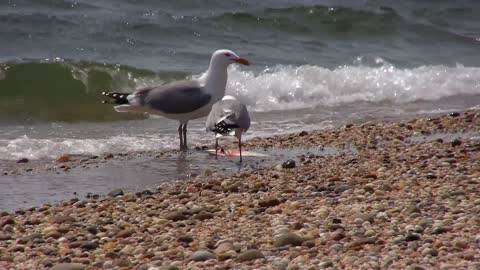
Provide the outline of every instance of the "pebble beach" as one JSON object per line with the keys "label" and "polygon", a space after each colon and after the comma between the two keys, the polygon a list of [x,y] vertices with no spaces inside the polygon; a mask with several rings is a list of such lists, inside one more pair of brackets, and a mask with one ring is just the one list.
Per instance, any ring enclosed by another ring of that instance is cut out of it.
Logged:
{"label": "pebble beach", "polygon": [[339,128],[300,132],[264,138],[254,138],[246,142],[243,149],[276,147],[280,148],[329,146],[352,150],[338,155],[320,156],[308,153],[272,166],[244,170],[232,175],[222,176],[208,172],[188,180],[162,184],[155,190],[132,193],[117,190],[102,198],[75,199],[9,212],[0,212],[0,269],[143,269],[147,270],[220,269],[416,269],[480,269],[480,111],[473,110],[434,117],[347,125]]}

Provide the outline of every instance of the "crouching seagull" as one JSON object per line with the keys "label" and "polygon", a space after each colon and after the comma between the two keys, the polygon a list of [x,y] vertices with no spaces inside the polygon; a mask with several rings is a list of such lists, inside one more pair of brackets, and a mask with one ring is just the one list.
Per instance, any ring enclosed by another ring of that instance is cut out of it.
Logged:
{"label": "crouching seagull", "polygon": [[246,106],[238,101],[234,96],[224,96],[222,100],[214,104],[207,118],[206,125],[207,131],[215,132],[215,156],[217,159],[218,149],[218,137],[230,135],[237,137],[240,156],[240,162],[242,162],[242,156],[241,141],[242,133],[246,132],[250,126],[251,121]]}

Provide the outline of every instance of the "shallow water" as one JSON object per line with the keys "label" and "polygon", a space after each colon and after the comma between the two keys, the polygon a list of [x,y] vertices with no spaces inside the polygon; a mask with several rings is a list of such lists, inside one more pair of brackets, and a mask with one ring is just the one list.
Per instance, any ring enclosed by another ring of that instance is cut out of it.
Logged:
{"label": "shallow water", "polygon": [[[203,1],[61,0],[2,0],[0,4],[0,130],[0,160],[55,158],[64,154],[94,154],[176,148],[176,122],[163,119],[146,119],[139,115],[116,113],[110,105],[101,104],[101,92],[110,90],[130,92],[139,87],[198,76],[207,68],[211,53],[216,49],[228,48],[249,59],[253,65],[246,67],[230,66],[227,93],[238,96],[252,113],[252,126],[247,136],[259,136],[337,126],[350,122],[444,112],[478,108],[480,101],[480,2],[472,0],[450,1],[377,0],[373,1],[344,0],[340,1],[323,0],[207,1],[207,6]],[[192,144],[205,144],[204,118],[189,124]]]}
{"label": "shallow water", "polygon": [[190,151],[186,153],[169,153],[156,157],[141,157],[124,160],[109,160],[105,163],[96,163],[86,168],[74,168],[67,172],[58,173],[30,173],[14,176],[2,176],[0,183],[0,209],[9,211],[34,206],[38,206],[44,203],[70,199],[76,197],[83,200],[88,193],[104,195],[114,189],[120,188],[126,191],[141,191],[147,189],[153,189],[160,184],[189,178],[204,174],[207,169],[212,172],[221,175],[226,175],[246,170],[268,166],[280,163],[288,159],[295,159],[299,156],[306,155],[324,156],[355,153],[355,149],[342,150],[332,147],[318,147],[320,148],[266,149],[248,149],[252,151],[268,155],[268,157],[244,157],[244,162],[240,164],[237,157],[219,157],[218,160],[204,151]]}

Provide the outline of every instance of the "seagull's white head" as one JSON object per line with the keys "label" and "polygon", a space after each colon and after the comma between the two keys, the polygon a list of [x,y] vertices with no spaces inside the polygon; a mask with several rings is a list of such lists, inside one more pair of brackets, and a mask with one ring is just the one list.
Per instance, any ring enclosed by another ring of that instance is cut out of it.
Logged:
{"label": "seagull's white head", "polygon": [[231,64],[233,63],[237,63],[245,65],[249,65],[250,64],[248,60],[242,57],[240,57],[232,51],[230,50],[221,49],[223,50],[218,50],[213,53],[211,60],[211,64],[220,65],[226,67]]}

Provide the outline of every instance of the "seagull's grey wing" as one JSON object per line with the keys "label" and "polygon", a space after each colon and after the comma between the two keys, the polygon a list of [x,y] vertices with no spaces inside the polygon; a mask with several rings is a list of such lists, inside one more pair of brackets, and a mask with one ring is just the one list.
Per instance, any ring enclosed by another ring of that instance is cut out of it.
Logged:
{"label": "seagull's grey wing", "polygon": [[165,113],[176,114],[188,113],[196,110],[204,106],[209,103],[211,99],[211,95],[205,92],[204,90],[197,81],[192,80],[190,81],[180,81],[159,86],[153,87],[149,87],[139,90],[134,93],[134,98],[140,106],[146,106]]}

